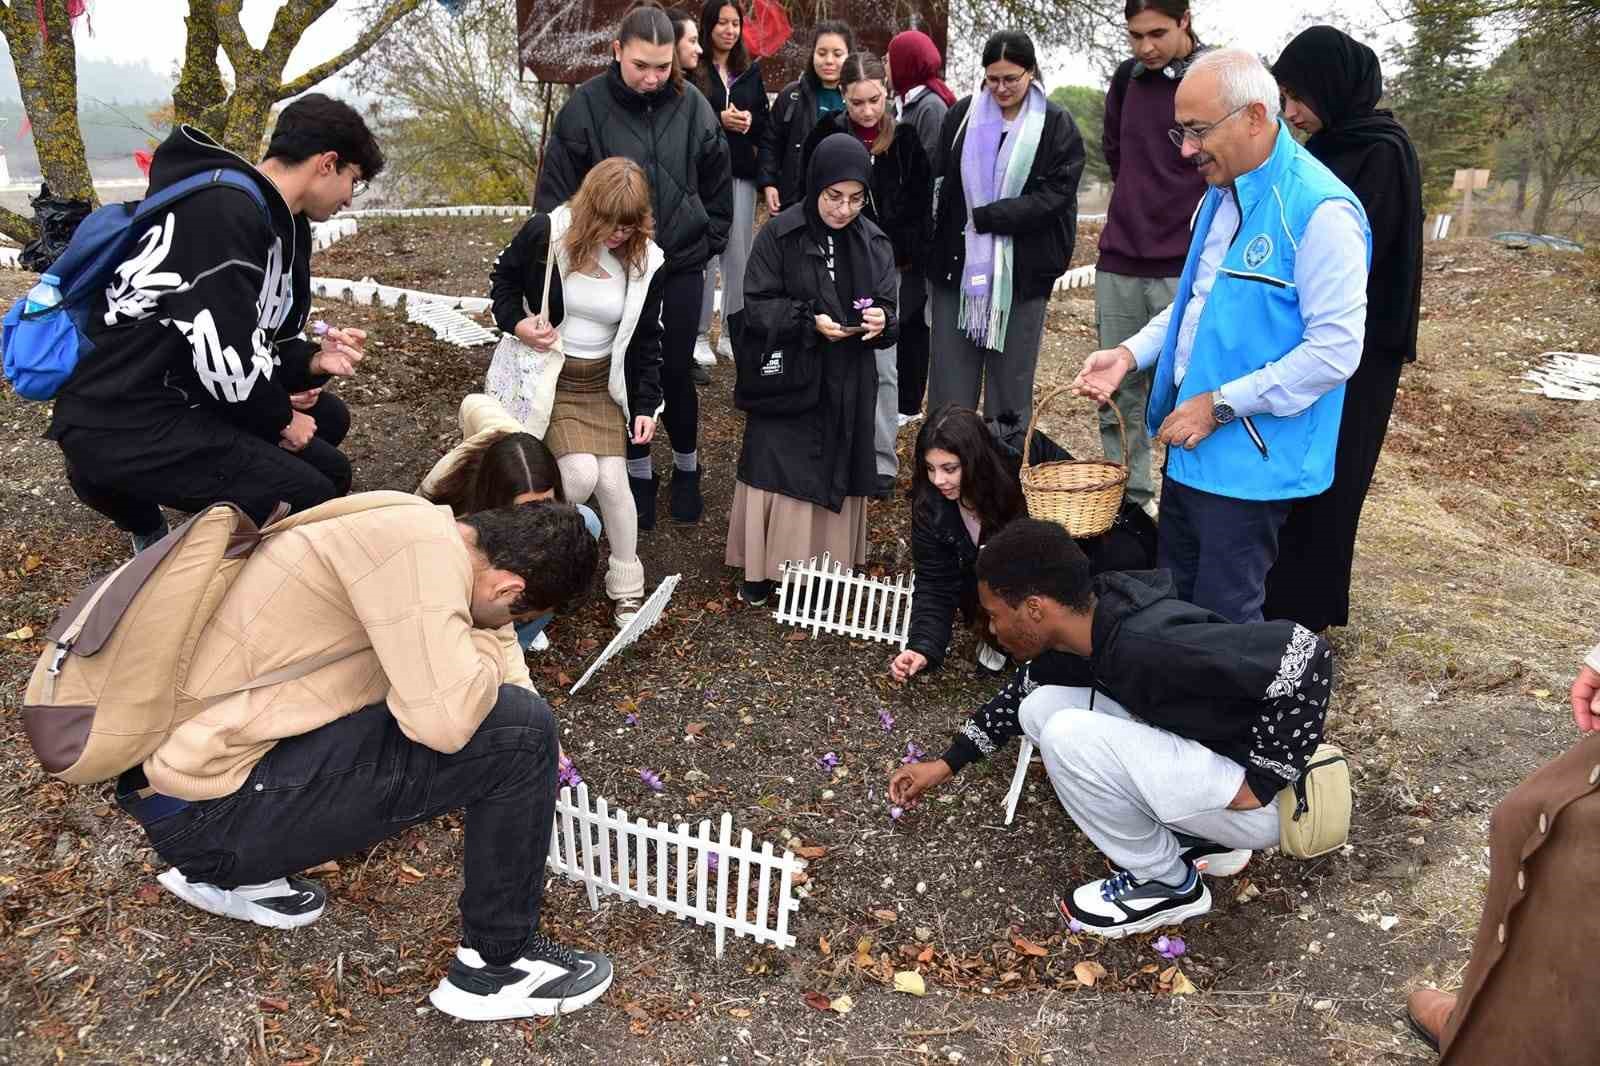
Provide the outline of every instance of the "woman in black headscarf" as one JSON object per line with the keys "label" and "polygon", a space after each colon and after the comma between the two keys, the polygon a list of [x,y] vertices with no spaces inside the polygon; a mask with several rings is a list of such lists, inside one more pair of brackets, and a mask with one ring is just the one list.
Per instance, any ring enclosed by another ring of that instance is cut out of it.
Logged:
{"label": "woman in black headscarf", "polygon": [[784,560],[802,560],[828,552],[846,567],[864,563],[866,550],[866,498],[877,490],[873,431],[877,383],[874,350],[894,345],[898,330],[896,315],[897,272],[893,244],[862,212],[871,175],[869,152],[855,136],[841,132],[824,138],[811,154],[802,201],[780,212],[755,238],[745,280],[745,322],[735,348],[741,383],[749,364],[744,351],[751,345],[775,356],[756,360],[758,374],[797,360],[818,360],[819,387],[801,393],[779,413],[748,411],[740,456],[725,557],[727,564],[745,570],[740,597],[757,606],[767,600]]}
{"label": "woman in black headscarf", "polygon": [[1374,50],[1332,27],[1316,25],[1293,39],[1271,69],[1283,92],[1285,119],[1309,137],[1305,146],[1358,196],[1368,215],[1372,236],[1365,343],[1360,366],[1347,382],[1333,483],[1323,494],[1297,501],[1280,533],[1278,558],[1267,579],[1265,617],[1294,619],[1314,631],[1348,624],[1350,579],[1359,517],[1386,433],[1403,365],[1416,359],[1421,283],[1423,214],[1419,161],[1406,131],[1388,110],[1375,109],[1382,94],[1382,73]]}

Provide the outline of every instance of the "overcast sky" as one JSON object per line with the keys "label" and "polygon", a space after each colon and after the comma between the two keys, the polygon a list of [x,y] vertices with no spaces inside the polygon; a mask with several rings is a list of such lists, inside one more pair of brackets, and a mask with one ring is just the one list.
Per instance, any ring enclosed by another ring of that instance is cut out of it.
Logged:
{"label": "overcast sky", "polygon": [[[1272,57],[1296,31],[1316,21],[1334,21],[1372,43],[1383,55],[1397,32],[1384,10],[1384,0],[1290,0],[1194,0],[1196,26],[1202,39],[1210,43],[1238,45]],[[83,56],[124,61],[143,59],[162,73],[174,72],[183,54],[185,0],[91,0],[92,35],[79,28],[79,50]],[[356,38],[359,27],[353,13],[363,7],[361,0],[339,0],[333,10],[316,23],[291,56],[286,76],[291,77],[338,52]],[[1059,53],[1046,62],[1047,80],[1052,84],[1097,84],[1101,78],[1084,59]],[[257,47],[263,43],[280,0],[243,0],[242,17],[248,35]]]}

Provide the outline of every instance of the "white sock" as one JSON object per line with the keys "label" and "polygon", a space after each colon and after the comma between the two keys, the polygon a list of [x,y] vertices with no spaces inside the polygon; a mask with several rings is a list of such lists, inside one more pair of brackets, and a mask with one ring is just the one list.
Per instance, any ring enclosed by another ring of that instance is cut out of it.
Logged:
{"label": "white sock", "polygon": [[629,477],[648,481],[653,475],[652,463],[649,455],[644,457],[627,459],[627,472]]}
{"label": "white sock", "polygon": [[685,453],[674,451],[673,456],[674,465],[676,469],[689,473],[695,472],[698,468],[698,450]]}

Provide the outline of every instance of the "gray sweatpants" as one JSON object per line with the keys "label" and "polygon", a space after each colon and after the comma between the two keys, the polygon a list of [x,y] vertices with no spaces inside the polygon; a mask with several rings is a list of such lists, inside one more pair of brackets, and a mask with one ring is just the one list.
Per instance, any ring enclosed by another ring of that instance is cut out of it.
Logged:
{"label": "gray sweatpants", "polygon": [[976,410],[981,386],[984,418],[993,418],[1012,410],[1026,423],[1032,413],[1034,380],[1049,296],[1012,301],[1004,352],[981,347],[971,341],[958,325],[961,298],[958,286],[928,283],[932,315],[928,395],[928,412],[947,402]]}
{"label": "gray sweatpants", "polygon": [[[897,345],[874,352],[877,381],[874,441],[877,473],[881,476],[896,477],[898,470],[898,458],[896,450],[899,411],[898,362]],[[897,275],[897,308],[900,282]]]}
{"label": "gray sweatpants", "polygon": [[[1128,373],[1114,397],[1115,407],[1122,415],[1129,449],[1125,460],[1115,418],[1109,409],[1100,412],[1099,419],[1104,456],[1111,461],[1125,462],[1129,469],[1126,498],[1141,507],[1154,498],[1150,439],[1144,422],[1152,375],[1147,370]],[[1096,315],[1101,349],[1115,348],[1134,335],[1173,301],[1179,279],[1134,277],[1101,271],[1096,273]]]}
{"label": "gray sweatpants", "polygon": [[1041,686],[1024,698],[1019,709],[1020,725],[1039,751],[1060,802],[1077,826],[1111,862],[1142,880],[1170,875],[1181,850],[1173,829],[1232,848],[1259,850],[1279,843],[1278,800],[1251,811],[1227,810],[1244,780],[1244,767],[1198,743],[1143,723],[1103,693],[1079,687]]}
{"label": "gray sweatpants", "polygon": [[709,260],[705,269],[701,314],[698,331],[702,337],[709,332],[713,310],[713,302],[717,272],[721,270],[723,295],[721,310],[724,323],[731,315],[742,311],[745,274],[754,238],[755,188],[751,181],[735,177],[733,181],[733,217],[727,245],[722,254]]}

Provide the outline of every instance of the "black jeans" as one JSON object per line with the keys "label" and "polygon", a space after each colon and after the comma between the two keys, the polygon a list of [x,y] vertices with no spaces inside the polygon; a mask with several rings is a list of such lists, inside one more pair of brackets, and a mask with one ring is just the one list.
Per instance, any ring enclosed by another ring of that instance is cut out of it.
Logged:
{"label": "black jeans", "polygon": [[[697,336],[704,277],[704,268],[668,274],[662,285],[662,362],[660,378],[665,408],[661,419],[674,452],[686,453],[697,451],[698,411],[698,395],[692,376],[692,357]],[[630,441],[626,447],[627,458],[647,458],[651,453],[650,445],[635,445]],[[654,414],[640,411],[634,414]]]}
{"label": "black jeans", "polygon": [[324,392],[309,413],[317,422],[317,435],[300,453],[291,452],[225,421],[203,408],[186,409],[163,423],[135,430],[70,426],[55,435],[65,455],[68,480],[79,499],[130,533],[145,534],[162,528],[161,505],[192,513],[221,501],[234,502],[257,523],[263,522],[281,500],[296,512],[348,493],[353,476],[349,462],[337,448],[351,424],[348,409],[337,396]]}
{"label": "black jeans", "polygon": [[1233,622],[1262,621],[1266,577],[1277,555],[1279,534],[1293,500],[1264,501],[1240,499],[1213,494],[1163,478],[1157,539],[1157,566],[1172,572],[1178,598],[1208,609]]}
{"label": "black jeans", "polygon": [[928,292],[926,278],[918,267],[910,267],[901,274],[900,302],[897,315],[900,327],[896,350],[898,369],[898,410],[901,415],[915,415],[921,413],[928,374],[930,341],[929,330],[924,318]]}
{"label": "black jeans", "polygon": [[[356,855],[412,826],[453,810],[465,809],[464,889],[459,899],[464,943],[495,963],[517,958],[537,929],[557,794],[558,737],[555,719],[546,702],[526,689],[502,685],[495,706],[465,747],[455,754],[442,754],[407,739],[384,703],[373,704],[311,732],[279,742],[261,760],[236,792],[218,799],[194,802],[143,825],[154,850],[188,879],[227,888],[270,881],[336,858]],[[136,768],[119,781],[118,803],[138,819],[142,804],[131,794],[144,775]]]}

